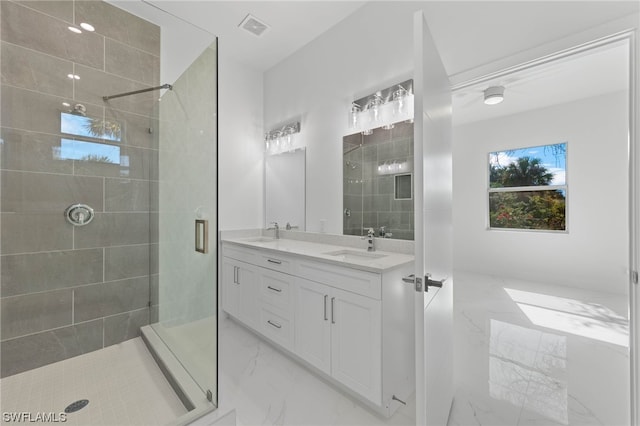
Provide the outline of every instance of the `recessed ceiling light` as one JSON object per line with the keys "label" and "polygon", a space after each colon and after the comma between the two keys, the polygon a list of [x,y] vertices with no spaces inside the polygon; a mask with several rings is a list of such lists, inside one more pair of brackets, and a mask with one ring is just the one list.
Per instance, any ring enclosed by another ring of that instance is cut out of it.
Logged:
{"label": "recessed ceiling light", "polygon": [[91,32],[95,31],[95,28],[90,24],[84,22],[80,24],[81,27],[87,31]]}
{"label": "recessed ceiling light", "polygon": [[504,99],[504,86],[493,86],[488,88],[484,92],[484,103],[487,105],[495,105],[501,103]]}
{"label": "recessed ceiling light", "polygon": [[238,26],[238,27],[243,29],[247,31],[256,36],[260,36],[270,28],[268,25],[250,14],[248,14]]}
{"label": "recessed ceiling light", "polygon": [[66,76],[70,79],[74,79],[79,80],[80,78],[81,77],[75,74],[73,74],[71,73]]}
{"label": "recessed ceiling light", "polygon": [[68,29],[72,32],[79,34],[83,32],[78,28],[73,26],[69,26]]}

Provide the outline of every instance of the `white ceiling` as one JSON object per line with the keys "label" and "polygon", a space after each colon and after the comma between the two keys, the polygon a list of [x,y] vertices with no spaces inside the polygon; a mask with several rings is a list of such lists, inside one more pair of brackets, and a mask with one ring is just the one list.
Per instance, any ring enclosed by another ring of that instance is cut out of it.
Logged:
{"label": "white ceiling", "polygon": [[[432,34],[441,53],[446,70],[451,75],[465,71],[615,19],[640,11],[640,2],[636,1],[488,1],[415,1],[405,2],[389,0],[398,5],[399,10],[424,10]],[[266,71],[329,29],[367,3],[366,1],[295,0],[289,1],[143,0],[217,36],[221,53],[229,56],[257,70]],[[247,14],[252,14],[272,27],[259,38],[237,27]],[[380,20],[371,23],[384,32],[384,23],[388,16],[380,16]],[[133,3],[133,1],[110,0],[114,3]]]}
{"label": "white ceiling", "polygon": [[[453,93],[454,124],[458,125],[510,115],[530,110],[538,109],[600,95],[628,89],[629,79],[629,47],[627,42],[619,42],[598,48],[546,64],[494,79]],[[505,86],[504,101],[496,105],[487,105],[483,104],[484,90],[491,86]]]}
{"label": "white ceiling", "polygon": [[[404,13],[420,9],[424,10],[429,27],[449,75],[455,75],[621,17],[640,12],[640,2],[636,1],[432,1],[392,2]],[[303,0],[283,1],[153,0],[107,0],[142,16],[149,15],[143,4],[152,5],[218,37],[220,54],[231,57],[259,71],[266,71],[313,40],[367,3],[363,1],[311,1]],[[626,77],[615,70],[625,69],[626,54],[621,53],[623,48],[612,51],[595,53],[557,65],[544,71],[532,70],[459,92],[454,97],[457,124],[550,105],[551,99],[556,103],[626,88]],[[481,101],[482,91],[491,84],[500,84],[507,88],[505,102],[489,110]],[[257,37],[237,27],[247,14],[253,15],[271,27],[263,36]],[[384,31],[384,23],[388,16],[381,16],[373,25]]]}
{"label": "white ceiling", "polygon": [[[207,1],[146,0],[150,3],[217,36],[219,40],[220,53],[234,58],[240,62],[260,71],[267,70],[323,33],[367,2],[360,1]],[[258,37],[238,27],[247,14],[253,15],[271,28]]]}

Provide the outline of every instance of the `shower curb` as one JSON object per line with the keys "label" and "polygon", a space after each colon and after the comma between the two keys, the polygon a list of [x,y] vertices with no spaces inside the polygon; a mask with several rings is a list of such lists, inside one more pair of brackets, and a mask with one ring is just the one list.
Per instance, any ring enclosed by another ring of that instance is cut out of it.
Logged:
{"label": "shower curb", "polygon": [[151,326],[148,325],[141,328],[141,336],[147,348],[156,362],[161,371],[188,412],[168,424],[173,426],[186,425],[216,409],[216,406],[207,400],[205,395],[199,386],[192,378],[179,361],[167,347]]}

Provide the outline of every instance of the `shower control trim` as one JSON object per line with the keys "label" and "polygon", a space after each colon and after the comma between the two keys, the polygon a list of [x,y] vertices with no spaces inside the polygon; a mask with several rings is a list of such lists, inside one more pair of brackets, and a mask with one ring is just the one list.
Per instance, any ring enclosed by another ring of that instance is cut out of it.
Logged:
{"label": "shower control trim", "polygon": [[75,226],[83,226],[89,224],[93,220],[94,216],[94,210],[89,206],[85,204],[74,204],[67,207],[64,212],[64,215],[67,221],[71,224]]}

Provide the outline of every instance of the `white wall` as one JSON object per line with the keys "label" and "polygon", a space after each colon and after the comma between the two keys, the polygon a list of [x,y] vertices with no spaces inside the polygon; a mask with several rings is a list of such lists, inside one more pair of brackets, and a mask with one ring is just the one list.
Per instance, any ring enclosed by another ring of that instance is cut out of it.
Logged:
{"label": "white wall", "polygon": [[[627,293],[628,233],[628,132],[627,98],[625,93],[615,93],[500,118],[454,127],[454,262],[456,269],[623,293]],[[487,208],[488,153],[493,151],[563,142],[568,141],[567,170],[568,197],[567,206],[567,233],[558,233],[488,230]]]}
{"label": "white wall", "polygon": [[349,133],[347,127],[347,110],[353,100],[403,80],[410,76],[412,68],[412,11],[420,4],[412,3],[373,2],[366,5],[294,54],[265,73],[265,125],[267,129],[291,118],[302,116],[300,138],[307,146],[307,231],[320,232],[320,220],[327,219],[325,230],[330,233],[342,234],[342,137]]}
{"label": "white wall", "polygon": [[218,132],[219,148],[219,230],[258,228],[263,227],[264,215],[263,188],[264,184],[263,143],[263,73],[254,70],[225,55],[224,39],[219,41],[219,76],[218,85],[219,95],[218,116],[219,128]]}

